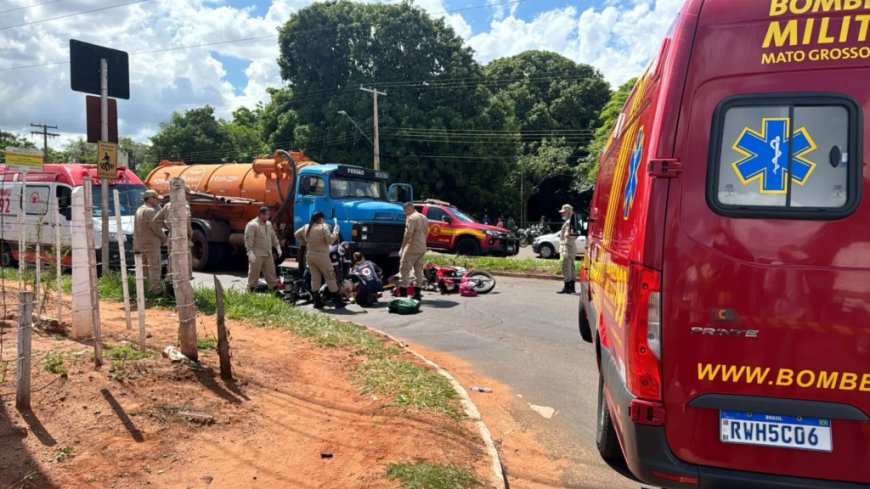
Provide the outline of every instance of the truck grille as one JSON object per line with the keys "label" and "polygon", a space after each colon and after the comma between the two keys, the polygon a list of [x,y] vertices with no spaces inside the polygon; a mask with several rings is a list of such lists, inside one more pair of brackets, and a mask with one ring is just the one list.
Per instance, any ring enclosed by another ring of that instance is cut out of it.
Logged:
{"label": "truck grille", "polygon": [[404,235],[404,224],[386,224],[379,223],[375,224],[368,224],[368,242],[402,243]]}

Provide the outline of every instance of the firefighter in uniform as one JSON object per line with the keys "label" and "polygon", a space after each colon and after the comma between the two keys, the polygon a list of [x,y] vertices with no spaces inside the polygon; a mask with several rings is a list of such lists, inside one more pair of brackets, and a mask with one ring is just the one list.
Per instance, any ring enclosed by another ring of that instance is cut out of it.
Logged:
{"label": "firefighter in uniform", "polygon": [[[160,223],[161,227],[165,230],[167,236],[171,236],[171,224],[169,220],[172,205],[171,202],[165,205],[158,213],[155,217],[155,220]],[[191,224],[191,216],[189,204],[185,204],[187,211],[187,217],[186,221],[187,227],[187,235],[189,244],[188,251],[193,245],[193,230]],[[192,256],[189,256],[188,261],[188,265],[189,277],[192,278]],[[172,276],[172,271],[168,270],[168,275]],[[169,261],[171,267],[172,260]]]}
{"label": "firefighter in uniform", "polygon": [[561,270],[564,282],[563,290],[556,292],[562,294],[573,294],[576,292],[575,287],[576,276],[575,261],[577,252],[576,245],[576,239],[578,234],[573,217],[573,207],[565,203],[559,211],[562,217],[564,222],[559,233],[560,254]]}
{"label": "firefighter in uniform", "polygon": [[331,294],[335,308],[344,308],[344,303],[339,293],[339,289],[330,257],[330,247],[337,239],[339,235],[339,228],[336,224],[331,232],[324,222],[325,216],[321,211],[315,211],[312,215],[309,223],[298,230],[294,235],[299,245],[306,247],[305,260],[311,274],[311,291],[315,308],[322,309],[324,305],[319,292],[324,279]]}
{"label": "firefighter in uniform", "polygon": [[422,287],[424,283],[423,266],[423,258],[427,250],[427,238],[429,231],[428,219],[416,210],[412,202],[406,202],[403,207],[406,218],[405,232],[400,252],[400,278],[398,283],[400,297],[407,297],[407,287],[411,284],[410,273],[413,268],[415,277],[414,286],[414,299],[422,300]]}
{"label": "firefighter in uniform", "polygon": [[244,238],[249,263],[248,280],[248,291],[255,291],[261,272],[270,291],[275,290],[277,285],[276,280],[276,269],[272,249],[277,250],[277,258],[282,257],[282,251],[280,243],[270,221],[270,209],[264,206],[259,209],[258,216],[250,221],[245,227]]}
{"label": "firefighter in uniform", "polygon": [[161,223],[155,219],[158,213],[159,194],[153,190],[148,190],[143,193],[144,204],[136,210],[134,225],[134,251],[142,256],[143,274],[147,278],[150,294],[162,294],[161,273],[161,246],[165,245],[166,239]]}

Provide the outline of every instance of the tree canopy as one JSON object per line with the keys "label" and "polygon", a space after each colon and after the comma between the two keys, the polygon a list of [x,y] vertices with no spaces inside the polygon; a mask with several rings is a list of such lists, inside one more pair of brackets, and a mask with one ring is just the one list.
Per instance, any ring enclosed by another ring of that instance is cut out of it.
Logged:
{"label": "tree canopy", "polygon": [[153,156],[160,159],[181,160],[191,163],[216,163],[234,161],[252,161],[254,157],[265,152],[267,148],[262,139],[258,121],[259,113],[243,107],[235,110],[231,122],[215,118],[213,106],[206,106],[188,110],[183,114],[173,113],[170,121],[161,124],[160,131],[151,138]]}
{"label": "tree canopy", "polygon": [[291,110],[296,119],[269,127],[281,127],[280,138],[288,138],[294,146],[306,149],[316,159],[372,166],[373,108],[372,94],[360,91],[360,85],[372,85],[388,95],[379,99],[381,168],[390,172],[395,180],[412,182],[418,195],[442,198],[471,209],[505,205],[502,184],[516,154],[515,128],[507,105],[495,99],[485,83],[481,66],[472,58],[472,53],[452,29],[411,4],[362,4],[342,1],[316,4],[299,11],[280,29],[280,70],[293,92],[273,92],[273,100]]}

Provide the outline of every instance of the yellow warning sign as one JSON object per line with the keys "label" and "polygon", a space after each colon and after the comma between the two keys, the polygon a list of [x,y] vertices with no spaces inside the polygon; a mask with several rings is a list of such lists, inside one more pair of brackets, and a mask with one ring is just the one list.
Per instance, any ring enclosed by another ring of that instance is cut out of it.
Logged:
{"label": "yellow warning sign", "polygon": [[41,151],[28,148],[22,148],[7,146],[5,149],[5,161],[8,166],[26,171],[29,170],[41,170],[43,167],[43,155]]}
{"label": "yellow warning sign", "polygon": [[98,177],[102,179],[114,179],[117,175],[117,146],[115,143],[99,141],[97,147],[97,155]]}

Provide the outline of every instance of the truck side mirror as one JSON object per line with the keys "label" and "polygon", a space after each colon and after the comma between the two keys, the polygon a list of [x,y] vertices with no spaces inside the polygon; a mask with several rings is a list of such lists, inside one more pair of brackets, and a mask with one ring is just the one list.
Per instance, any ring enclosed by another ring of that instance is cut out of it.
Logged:
{"label": "truck side mirror", "polygon": [[451,216],[445,214],[442,218],[442,221],[447,223],[450,224],[454,221],[453,220],[451,217]]}

